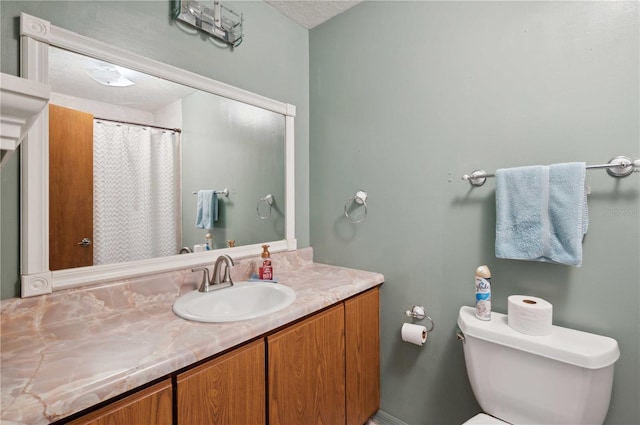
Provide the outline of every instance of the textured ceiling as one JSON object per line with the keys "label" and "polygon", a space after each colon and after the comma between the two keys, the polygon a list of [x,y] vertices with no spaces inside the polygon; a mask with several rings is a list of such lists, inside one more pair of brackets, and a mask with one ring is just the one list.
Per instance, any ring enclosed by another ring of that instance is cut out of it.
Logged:
{"label": "textured ceiling", "polygon": [[285,15],[305,28],[311,29],[341,13],[361,2],[363,0],[323,0],[319,1],[313,0],[266,0],[266,2],[273,6]]}
{"label": "textured ceiling", "polygon": [[101,85],[89,77],[88,71],[106,64],[107,62],[57,48],[51,47],[49,51],[49,83],[53,92],[67,95],[150,112],[154,112],[163,107],[196,91],[195,89],[186,86],[121,67],[117,67],[122,74],[136,84],[129,87],[111,87]]}

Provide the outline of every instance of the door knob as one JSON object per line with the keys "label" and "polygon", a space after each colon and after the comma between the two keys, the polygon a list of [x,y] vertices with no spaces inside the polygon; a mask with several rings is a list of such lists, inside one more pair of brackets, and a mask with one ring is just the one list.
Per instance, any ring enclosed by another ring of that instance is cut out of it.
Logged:
{"label": "door knob", "polygon": [[91,241],[89,238],[84,238],[79,242],[78,241],[77,245],[86,246],[84,247],[91,245],[92,242]]}

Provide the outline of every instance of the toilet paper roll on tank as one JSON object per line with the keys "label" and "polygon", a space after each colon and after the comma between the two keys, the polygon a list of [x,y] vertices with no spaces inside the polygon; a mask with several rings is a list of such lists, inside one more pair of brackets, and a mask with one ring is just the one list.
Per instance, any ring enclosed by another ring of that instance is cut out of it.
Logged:
{"label": "toilet paper roll on tank", "polygon": [[553,309],[552,304],[543,299],[531,296],[517,295],[512,295],[508,297],[508,311],[507,316],[508,324],[512,329],[525,334],[535,336],[543,336],[552,334],[552,319]]}

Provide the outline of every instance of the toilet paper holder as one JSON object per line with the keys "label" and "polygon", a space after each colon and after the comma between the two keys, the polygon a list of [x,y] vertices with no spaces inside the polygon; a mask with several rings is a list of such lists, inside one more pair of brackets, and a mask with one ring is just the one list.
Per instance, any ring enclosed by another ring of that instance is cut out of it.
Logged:
{"label": "toilet paper holder", "polygon": [[432,319],[426,313],[424,306],[418,305],[414,305],[410,310],[406,310],[405,313],[406,316],[411,317],[418,320],[423,320],[426,318],[430,323],[430,328],[427,329],[427,333],[433,331],[435,325]]}

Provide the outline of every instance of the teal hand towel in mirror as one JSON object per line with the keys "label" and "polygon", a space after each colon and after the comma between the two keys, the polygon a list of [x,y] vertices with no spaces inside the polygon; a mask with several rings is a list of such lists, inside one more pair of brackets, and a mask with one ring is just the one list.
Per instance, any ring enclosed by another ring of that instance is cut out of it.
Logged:
{"label": "teal hand towel in mirror", "polygon": [[541,166],[530,166],[496,170],[496,257],[500,258],[550,262],[575,266],[580,266],[582,262],[582,242],[588,226],[588,214],[585,187],[585,163],[575,162]]}
{"label": "teal hand towel in mirror", "polygon": [[215,190],[199,190],[197,194],[196,224],[196,228],[205,229],[214,229],[214,223],[218,218],[218,200]]}

